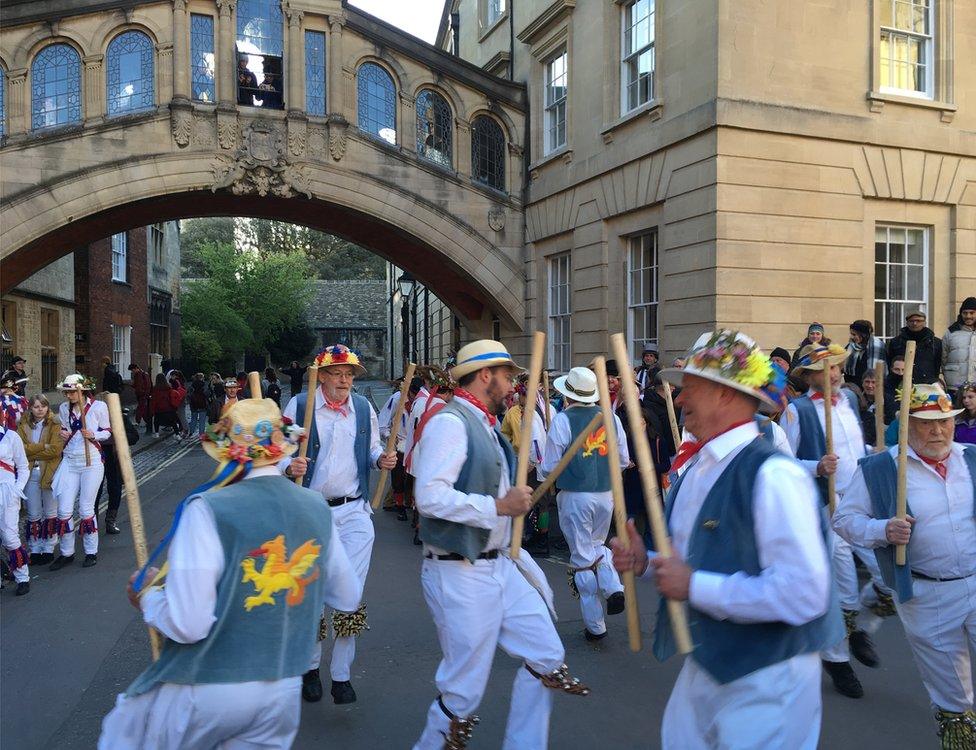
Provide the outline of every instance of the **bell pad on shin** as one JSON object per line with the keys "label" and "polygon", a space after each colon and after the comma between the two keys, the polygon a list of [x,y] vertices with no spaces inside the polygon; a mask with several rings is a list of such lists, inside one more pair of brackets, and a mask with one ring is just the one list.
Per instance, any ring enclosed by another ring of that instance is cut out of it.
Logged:
{"label": "bell pad on shin", "polygon": [[525,668],[528,672],[541,681],[545,687],[574,695],[586,696],[590,694],[590,689],[582,683],[578,678],[570,677],[567,664],[563,664],[558,668],[547,674],[542,674],[536,671],[527,664],[524,664]]}

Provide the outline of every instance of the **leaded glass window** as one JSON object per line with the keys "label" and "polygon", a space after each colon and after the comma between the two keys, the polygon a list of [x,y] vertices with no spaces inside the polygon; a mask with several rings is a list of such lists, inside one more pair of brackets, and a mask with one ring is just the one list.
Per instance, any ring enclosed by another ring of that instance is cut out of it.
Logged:
{"label": "leaded glass window", "polygon": [[425,90],[418,95],[415,106],[416,110],[417,152],[421,156],[447,168],[452,168],[452,112],[446,100],[436,92]]}
{"label": "leaded glass window", "polygon": [[283,18],[280,0],[239,0],[237,7],[237,74],[238,104],[279,109],[284,108],[283,95]]}
{"label": "leaded glass window", "polygon": [[367,62],[360,66],[357,76],[358,104],[358,120],[359,130],[378,137],[394,145],[396,144],[396,90],[391,76],[380,66],[374,63]]}
{"label": "leaded glass window", "polygon": [[109,116],[152,109],[155,105],[154,86],[154,50],[152,42],[147,35],[139,31],[132,30],[123,32],[114,38],[108,47],[106,59],[106,92],[107,112]]}
{"label": "leaded glass window", "polygon": [[324,32],[310,31],[305,31],[306,110],[308,114],[324,116],[326,104],[325,36]]}
{"label": "leaded glass window", "polygon": [[192,98],[199,101],[208,102],[216,102],[215,85],[214,20],[211,15],[191,14],[191,76]]}
{"label": "leaded glass window", "polygon": [[46,47],[38,53],[31,66],[31,86],[32,130],[74,123],[81,120],[81,71],[79,54],[70,46],[59,42]]}
{"label": "leaded glass window", "polygon": [[505,191],[505,137],[502,129],[494,119],[484,115],[476,118],[472,128],[472,176],[475,181],[501,191]]}

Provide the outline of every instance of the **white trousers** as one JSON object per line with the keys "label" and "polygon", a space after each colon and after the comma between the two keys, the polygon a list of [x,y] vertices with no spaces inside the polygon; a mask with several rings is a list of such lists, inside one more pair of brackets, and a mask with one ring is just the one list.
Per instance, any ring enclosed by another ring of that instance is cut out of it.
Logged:
{"label": "white trousers", "polygon": [[591,633],[601,634],[607,631],[600,594],[605,598],[616,592],[624,591],[616,570],[612,567],[612,553],[605,545],[612,518],[613,504],[611,493],[572,492],[563,490],[559,492],[557,499],[560,527],[569,546],[571,566],[575,568],[590,567],[602,556],[595,569],[577,572],[574,578],[580,597],[580,606],[585,626]]}
{"label": "white trousers", "polygon": [[937,582],[913,579],[914,598],[905,603],[895,603],[924,685],[934,706],[953,712],[972,710],[974,697],[970,649],[976,649],[976,575],[959,581]]}
{"label": "white trousers", "polygon": [[[860,593],[856,570],[853,557],[851,545],[830,528],[828,532],[828,542],[832,574],[837,590],[840,607],[844,610],[860,610]],[[848,642],[846,632],[839,642],[823,650],[822,655],[823,659],[830,662],[846,662],[850,660]]]}
{"label": "white trousers", "polygon": [[99,750],[247,750],[291,748],[299,727],[301,679],[296,676],[281,680],[227,684],[183,685],[164,683],[144,694],[130,698],[119,694],[115,707],[104,719],[98,745]]}
{"label": "white trousers", "polygon": [[81,522],[92,527],[93,531],[82,535],[85,554],[98,554],[98,539],[96,513],[96,504],[98,492],[104,473],[104,468],[97,449],[92,448],[91,465],[86,467],[84,456],[65,456],[56,474],[52,487],[57,498],[59,521],[69,521],[69,530],[60,537],[60,553],[66,557],[75,553],[75,529],[71,522],[75,506],[77,502]]}
{"label": "white trousers", "polygon": [[802,655],[767,667],[727,684],[719,684],[691,658],[686,659],[666,707],[662,725],[662,748],[669,750],[816,750],[821,727],[821,680],[819,656],[815,653]]}
{"label": "white trousers", "polygon": [[[15,484],[11,481],[0,481],[0,539],[5,550],[10,551],[21,549],[22,543],[19,534],[19,517],[21,505],[21,497]],[[29,570],[27,564],[14,568],[11,563],[11,571],[16,582],[29,582]]]}
{"label": "white trousers", "polygon": [[[564,658],[564,650],[542,597],[525,579],[510,559],[502,556],[494,560],[480,560],[476,562],[424,560],[421,576],[422,588],[436,627],[443,656],[434,679],[444,706],[457,717],[465,718],[475,713],[483,697],[497,646],[513,657],[521,659],[540,674],[547,674],[560,667]],[[548,733],[553,693],[520,664],[515,676],[503,750],[543,750],[548,747]],[[435,699],[428,710],[425,728],[413,750],[441,750],[451,721]]]}
{"label": "white trousers", "polygon": [[[364,589],[368,573],[375,534],[372,518],[366,499],[345,504],[332,510],[332,519],[344,548]],[[352,636],[334,637],[330,667],[331,679],[338,682],[349,681],[356,650],[356,637]],[[319,668],[322,656],[322,644],[316,641],[311,657],[309,670]]]}
{"label": "white trousers", "polygon": [[[25,488],[25,494],[28,523],[43,521],[57,517],[57,501],[51,489],[42,489],[40,485],[41,471],[40,466],[31,470],[30,478]],[[42,535],[36,537],[28,534],[28,546],[30,554],[43,553],[52,553],[56,542],[56,536],[52,535],[43,536],[47,531],[46,525],[42,529]]]}

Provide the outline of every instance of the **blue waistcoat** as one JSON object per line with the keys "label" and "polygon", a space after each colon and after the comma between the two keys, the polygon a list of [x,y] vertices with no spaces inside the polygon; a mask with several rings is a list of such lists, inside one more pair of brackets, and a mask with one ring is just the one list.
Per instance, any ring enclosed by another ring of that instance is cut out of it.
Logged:
{"label": "blue waistcoat", "polygon": [[[605,431],[606,426],[602,424],[593,435],[599,444],[590,448],[586,446],[574,456],[556,482],[556,489],[577,492],[609,492],[611,488],[608,462],[606,452],[608,448]],[[570,442],[576,438],[588,424],[599,410],[599,405],[574,406],[563,412],[568,420],[570,428]]]}
{"label": "blue waistcoat", "polygon": [[[800,441],[796,451],[796,459],[819,461],[826,453],[826,437],[815,405],[808,395],[803,395],[790,402],[796,407],[800,430]],[[815,477],[815,482],[818,488],[822,503],[827,504],[828,477]],[[855,415],[859,414],[859,406],[856,396],[847,388],[840,391],[846,396]]]}
{"label": "blue waistcoat", "polygon": [[772,424],[773,422],[771,418],[761,414],[757,413],[754,418],[754,420],[760,432],[760,436],[771,443],[774,441],[774,434]]}
{"label": "blue waistcoat", "polygon": [[[717,620],[689,605],[689,622],[694,648],[691,657],[719,683],[726,684],[758,670],[802,654],[816,652],[840,640],[844,632],[833,584],[827,613],[812,621],[796,627],[782,622],[769,622],[745,624]],[[755,481],[762,464],[772,456],[784,457],[767,441],[757,438],[743,448],[722,473],[705,499],[690,538],[686,562],[694,569],[731,575],[739,571],[755,577],[762,572],[754,529],[753,496]],[[660,661],[676,653],[665,598],[660,601],[653,652]],[[673,486],[668,496],[666,515],[669,522],[675,499],[685,476],[685,471]],[[826,539],[826,527],[820,512],[821,530]]]}
{"label": "blue waistcoat", "polygon": [[[370,463],[371,423],[369,402],[362,396],[352,393],[350,399],[354,410],[356,422],[356,435],[353,448],[357,467],[359,483],[359,496],[366,497],[368,493]],[[308,488],[313,478],[320,444],[317,428],[317,420],[313,417],[310,434],[307,436],[308,444],[307,454],[308,466],[301,485]],[[308,392],[299,394],[296,398],[296,420],[301,419],[304,413]],[[312,391],[313,398],[317,391]]]}
{"label": "blue waistcoat", "polygon": [[[888,519],[896,516],[897,504],[897,465],[889,450],[862,458],[859,462],[871,502],[873,517],[877,519]],[[897,593],[899,603],[903,603],[913,598],[913,588],[911,572],[912,540],[911,536],[906,549],[906,564],[902,566],[895,564],[895,546],[891,545],[876,547],[874,551],[883,580],[887,586]],[[966,446],[963,450],[963,456],[967,465],[974,488],[974,501],[976,501],[976,447]],[[906,513],[913,515],[911,508],[906,504]]]}
{"label": "blue waistcoat", "polygon": [[[467,443],[467,456],[453,485],[454,489],[467,494],[487,495],[493,497],[497,495],[502,470],[506,471],[512,484],[515,480],[516,457],[510,443],[501,433],[496,425],[494,432],[504,452],[507,466],[503,468],[493,439],[485,430],[480,417],[454,399],[437,414],[452,414],[460,418],[465,427]],[[424,543],[461,555],[473,563],[484,550],[490,536],[490,529],[471,526],[443,519],[420,515],[419,536]]]}
{"label": "blue waistcoat", "polygon": [[[332,525],[331,512],[318,495],[279,476],[261,476],[205,493],[192,502],[203,502],[211,509],[224,556],[224,569],[217,584],[216,620],[206,638],[188,645],[166,640],[159,658],[128,686],[127,695],[134,696],[147,692],[160,683],[193,684],[231,683],[278,680],[303,674],[308,668],[308,655],[315,642],[325,598],[325,564]],[[270,565],[286,563],[285,570],[269,570]]]}

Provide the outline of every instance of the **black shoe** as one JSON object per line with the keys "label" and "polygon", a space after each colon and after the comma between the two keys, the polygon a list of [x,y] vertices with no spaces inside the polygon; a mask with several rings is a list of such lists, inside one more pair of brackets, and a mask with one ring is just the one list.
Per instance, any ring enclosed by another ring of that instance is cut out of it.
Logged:
{"label": "black shoe", "polygon": [[880,661],[870,637],[864,630],[856,630],[849,635],[849,647],[852,655],[863,664],[868,667],[875,668],[879,666]]}
{"label": "black shoe", "polygon": [[30,590],[30,583],[25,581],[26,582],[19,582],[16,587],[15,596],[22,596],[27,594]]}
{"label": "black shoe", "polygon": [[606,611],[607,615],[614,615],[619,614],[624,611],[625,605],[625,601],[623,592],[614,592],[606,601]]}
{"label": "black shoe", "polygon": [[419,531],[415,530],[414,533],[413,540],[413,544],[417,546],[419,546],[423,543],[419,537]]}
{"label": "black shoe", "polygon": [[331,693],[335,704],[347,704],[356,702],[357,697],[355,692],[349,681],[339,682],[332,680]]}
{"label": "black shoe", "polygon": [[47,565],[53,561],[53,553],[32,553],[30,556],[30,565],[40,566],[41,565]]}
{"label": "black shoe", "polygon": [[323,693],[323,689],[319,674],[319,669],[313,669],[303,674],[302,679],[302,698],[307,702],[318,702],[322,699]]}
{"label": "black shoe", "polygon": [[857,699],[863,697],[864,691],[862,686],[850,663],[851,662],[836,662],[822,661],[824,669],[830,677],[836,690],[841,694],[847,697]]}
{"label": "black shoe", "polygon": [[85,568],[94,567],[97,563],[97,555],[93,554],[86,554],[83,563],[83,567]]}
{"label": "black shoe", "polygon": [[74,563],[74,554],[66,556],[64,555],[59,556],[50,566],[49,570],[56,571]]}
{"label": "black shoe", "polygon": [[594,642],[599,641],[603,639],[607,636],[608,632],[606,631],[600,634],[595,634],[584,627],[584,636],[587,641]]}
{"label": "black shoe", "polygon": [[111,535],[120,534],[120,528],[118,524],[114,519],[112,520],[106,519],[104,525],[104,529],[107,534]]}
{"label": "black shoe", "polygon": [[397,512],[397,520],[402,521],[406,521],[408,520],[407,516],[406,509],[402,507],[400,507]]}

